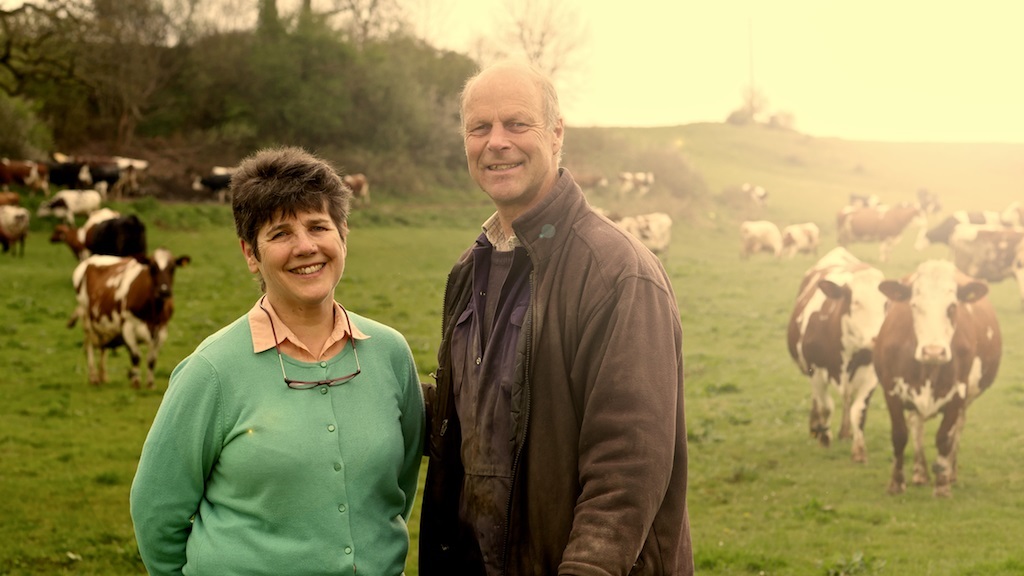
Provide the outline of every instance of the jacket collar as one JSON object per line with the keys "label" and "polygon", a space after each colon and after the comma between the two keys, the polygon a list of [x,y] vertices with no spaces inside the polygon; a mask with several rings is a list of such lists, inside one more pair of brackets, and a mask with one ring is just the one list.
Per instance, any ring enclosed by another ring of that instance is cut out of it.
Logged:
{"label": "jacket collar", "polygon": [[560,168],[558,177],[551,192],[538,204],[511,223],[519,241],[538,262],[548,258],[567,242],[578,219],[591,209],[582,191],[566,168]]}

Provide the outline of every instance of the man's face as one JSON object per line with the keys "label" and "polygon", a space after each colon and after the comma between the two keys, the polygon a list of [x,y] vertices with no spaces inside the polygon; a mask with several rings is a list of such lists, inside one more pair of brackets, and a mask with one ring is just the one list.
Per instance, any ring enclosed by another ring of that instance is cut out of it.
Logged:
{"label": "man's face", "polygon": [[520,214],[535,204],[551,190],[557,178],[558,166],[558,153],[562,146],[563,127],[561,118],[553,128],[545,125],[542,95],[539,89],[528,75],[515,69],[499,68],[484,73],[471,87],[466,99],[463,114],[465,121],[465,147],[470,175],[500,208],[510,208]]}

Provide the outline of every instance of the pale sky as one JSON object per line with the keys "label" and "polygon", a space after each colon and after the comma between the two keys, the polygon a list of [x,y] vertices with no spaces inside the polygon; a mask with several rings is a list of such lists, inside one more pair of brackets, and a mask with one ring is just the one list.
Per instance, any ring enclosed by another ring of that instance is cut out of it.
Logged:
{"label": "pale sky", "polygon": [[[1024,0],[867,0],[853,1],[805,0],[562,0],[587,22],[589,37],[585,64],[571,84],[559,87],[566,123],[577,126],[664,126],[706,121],[721,122],[741,104],[743,90],[750,84],[752,39],[754,84],[769,101],[768,111],[792,113],[797,131],[818,136],[858,140],[990,142],[1024,142]],[[474,35],[492,34],[504,9],[501,0],[420,0],[434,6],[428,41],[465,52]]]}

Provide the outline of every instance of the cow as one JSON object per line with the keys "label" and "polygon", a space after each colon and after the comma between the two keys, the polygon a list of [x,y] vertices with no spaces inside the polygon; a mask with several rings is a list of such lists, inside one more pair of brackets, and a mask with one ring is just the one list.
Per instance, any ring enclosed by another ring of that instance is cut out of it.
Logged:
{"label": "cow", "polygon": [[910,223],[915,222],[920,226],[920,234],[924,234],[927,223],[926,218],[919,208],[910,204],[905,203],[893,206],[883,205],[859,208],[846,207],[837,214],[837,232],[838,244],[845,247],[853,242],[861,242],[880,241],[880,262],[886,262],[894,246],[901,240],[904,230]]}
{"label": "cow", "polygon": [[598,174],[584,174],[579,176],[573,176],[576,182],[583,190],[593,190],[599,188],[604,188],[608,186],[608,180],[605,176]]}
{"label": "cow", "polygon": [[903,470],[904,452],[908,439],[908,427],[914,446],[913,484],[922,485],[929,483],[929,473],[923,446],[924,421],[942,414],[935,438],[937,455],[932,469],[935,475],[934,496],[951,496],[951,484],[956,482],[958,450],[965,422],[967,407],[993,383],[999,368],[1002,345],[1000,327],[993,307],[987,297],[987,285],[958,271],[951,261],[929,260],[920,264],[914,272],[900,280],[884,280],[878,289],[889,298],[889,308],[875,344],[875,370],[884,393],[892,426],[891,436],[894,455],[889,494],[903,493],[906,485]]}
{"label": "cow", "polygon": [[1006,226],[1013,227],[1020,227],[1024,226],[1024,207],[1019,201],[1015,201],[1006,207],[1000,214],[1001,223]]}
{"label": "cow", "polygon": [[358,205],[365,206],[370,204],[370,190],[367,178],[363,173],[356,173],[354,174],[348,174],[343,177],[344,183],[352,190],[353,198]]}
{"label": "cow", "polygon": [[229,186],[233,175],[229,172],[227,173],[212,173],[205,176],[195,175],[193,178],[192,189],[197,192],[206,192],[216,194],[218,202],[223,204],[228,201]]}
{"label": "cow", "polygon": [[0,206],[8,205],[9,206],[18,206],[21,202],[21,198],[19,193],[10,191],[0,192]]}
{"label": "cow", "polygon": [[886,300],[878,290],[878,285],[885,278],[881,271],[862,262],[844,248],[836,246],[804,274],[787,330],[787,343],[790,354],[802,373],[811,380],[810,434],[824,447],[830,446],[832,438],[831,420],[834,404],[829,391],[830,384],[836,386],[842,399],[842,422],[838,438],[852,438],[852,459],[856,462],[867,462],[864,428],[869,401],[878,381],[872,366],[872,351],[875,339],[884,317]]}
{"label": "cow", "polygon": [[[154,370],[160,348],[167,338],[168,323],[173,313],[173,296],[172,289],[175,270],[192,262],[189,256],[174,257],[170,251],[159,247],[151,257],[137,258],[94,255],[79,263],[72,275],[72,282],[76,293],[77,311],[68,326],[73,327],[75,318],[81,318],[84,332],[84,347],[88,362],[89,382],[98,386],[106,381],[106,350],[123,346],[128,349],[131,359],[129,377],[132,388],[140,388],[140,364],[142,344],[148,346],[146,386],[154,389]],[[94,356],[97,348],[99,353],[98,365]]]}
{"label": "cow", "polygon": [[916,250],[924,250],[932,243],[938,243],[949,244],[949,240],[955,228],[962,224],[999,226],[1002,222],[1000,213],[993,211],[967,211],[961,210],[952,213],[935,226],[917,237],[915,244]]}
{"label": "cow", "polygon": [[50,184],[61,188],[78,189],[83,189],[88,187],[92,177],[88,167],[85,163],[72,160],[70,157],[55,153],[56,160],[47,164],[49,175]]}
{"label": "cow", "polygon": [[820,242],[820,230],[816,223],[810,222],[795,224],[786,226],[781,230],[782,240],[782,254],[792,259],[797,253],[804,253],[817,254]]}
{"label": "cow", "polygon": [[94,254],[121,256],[142,257],[147,253],[145,226],[135,214],[124,216],[104,208],[92,214],[85,224],[79,229],[63,224],[56,225],[50,239],[51,243],[65,242],[79,261],[83,260]]}
{"label": "cow", "polygon": [[936,214],[941,212],[942,208],[936,193],[932,192],[925,188],[920,188],[917,192],[918,207],[926,214]]}
{"label": "cow", "polygon": [[27,160],[12,160],[4,157],[0,162],[0,184],[4,191],[8,191],[11,184],[23,185],[33,190],[41,191],[48,196],[49,186],[48,170],[45,164]]}
{"label": "cow", "polygon": [[747,193],[751,201],[758,206],[765,206],[767,202],[768,193],[765,188],[759,185],[753,185],[749,183],[744,183],[741,188],[744,193]]}
{"label": "cow", "polygon": [[986,226],[958,225],[949,240],[953,262],[960,271],[974,278],[991,282],[999,282],[1011,276],[1017,279],[1021,305],[1024,309],[1024,228],[1008,228],[1000,226]]}
{"label": "cow", "polygon": [[[0,206],[0,243],[4,252],[10,251],[12,255],[18,255],[24,258],[25,242],[30,222],[30,213],[26,208],[19,206]],[[11,249],[12,245],[16,248]]]}
{"label": "cow", "polygon": [[655,212],[641,215],[623,217],[613,220],[620,227],[637,238],[649,249],[655,254],[661,254],[667,249],[671,241],[672,218],[664,212]]}
{"label": "cow", "polygon": [[102,196],[97,190],[77,190],[67,189],[56,193],[53,197],[39,205],[37,212],[38,217],[52,216],[65,219],[72,227],[75,223],[74,216],[78,214],[87,215],[101,208]]}
{"label": "cow", "polygon": [[848,203],[848,207],[853,208],[864,208],[877,206],[880,204],[880,200],[878,196],[873,194],[870,195],[853,193],[849,195]]}
{"label": "cow", "polygon": [[782,238],[780,230],[774,223],[764,220],[757,221],[743,221],[740,227],[741,245],[740,257],[747,260],[751,254],[762,252],[771,252],[776,258],[782,254]]}
{"label": "cow", "polygon": [[620,184],[619,194],[624,196],[636,190],[636,196],[642,196],[647,193],[654,182],[654,174],[651,172],[621,172],[618,177]]}

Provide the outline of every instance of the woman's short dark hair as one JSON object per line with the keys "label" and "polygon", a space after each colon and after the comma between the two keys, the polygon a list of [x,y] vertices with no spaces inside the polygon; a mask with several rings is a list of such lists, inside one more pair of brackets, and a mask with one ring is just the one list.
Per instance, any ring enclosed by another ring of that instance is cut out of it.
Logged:
{"label": "woman's short dark hair", "polygon": [[244,159],[232,176],[229,189],[232,200],[232,207],[237,236],[252,247],[254,255],[259,258],[258,232],[263,225],[280,215],[291,216],[301,212],[326,210],[341,234],[346,224],[352,193],[341,177],[329,163],[298,147],[280,147],[260,150]]}

